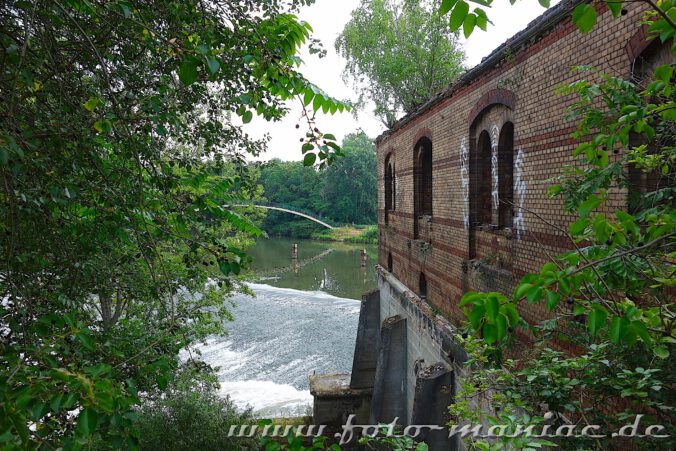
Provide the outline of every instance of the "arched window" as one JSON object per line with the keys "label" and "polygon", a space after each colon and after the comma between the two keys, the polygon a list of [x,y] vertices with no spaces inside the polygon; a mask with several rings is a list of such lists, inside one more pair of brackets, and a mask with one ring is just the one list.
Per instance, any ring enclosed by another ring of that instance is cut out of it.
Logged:
{"label": "arched window", "polygon": [[[628,206],[630,211],[635,212],[654,206],[660,196],[649,196],[650,193],[655,193],[663,188],[672,187],[676,184],[673,174],[663,175],[659,169],[648,172],[630,164],[628,168]],[[653,72],[658,66],[672,63],[674,59],[671,49],[671,41],[662,43],[659,39],[655,39],[642,51],[634,61],[631,68],[632,81],[640,86],[646,87],[653,79]],[[648,142],[644,135],[639,135],[632,132],[629,137],[629,147],[633,148],[646,144],[648,153],[656,152],[656,145],[674,145],[673,138],[670,143],[664,143],[658,144],[654,141]],[[676,199],[672,202],[676,204]]]}
{"label": "arched window", "polygon": [[488,131],[484,130],[479,136],[477,147],[476,169],[475,173],[477,178],[476,183],[477,190],[475,199],[477,219],[481,224],[492,224],[492,196],[491,161],[492,155],[491,140]]}
{"label": "arched window", "polygon": [[387,262],[387,266],[388,272],[392,273],[393,271],[393,261],[392,254],[390,253],[388,253]]}
{"label": "arched window", "polygon": [[498,178],[499,190],[498,195],[499,199],[498,212],[498,226],[501,228],[511,228],[513,225],[514,208],[513,203],[514,198],[513,193],[513,164],[514,160],[513,155],[514,127],[513,123],[507,122],[502,127],[499,138],[498,149]]}
{"label": "arched window", "polygon": [[414,185],[414,239],[421,238],[419,219],[424,216],[431,217],[433,213],[432,206],[432,143],[428,138],[421,138],[416,145],[414,149],[414,163],[413,167]]}
{"label": "arched window", "polygon": [[426,279],[425,274],[421,272],[419,278],[419,296],[422,298],[426,298],[428,293],[427,288],[427,283]]}
{"label": "arched window", "polygon": [[389,212],[395,209],[395,189],[394,164],[392,160],[392,156],[391,154],[387,156],[385,162],[384,185],[385,205],[385,222],[387,223],[389,219]]}

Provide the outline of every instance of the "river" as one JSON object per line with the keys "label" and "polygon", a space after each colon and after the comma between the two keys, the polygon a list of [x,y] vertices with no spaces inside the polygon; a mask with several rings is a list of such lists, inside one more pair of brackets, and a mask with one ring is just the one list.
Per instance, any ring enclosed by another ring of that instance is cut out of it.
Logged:
{"label": "river", "polygon": [[[200,349],[206,363],[219,367],[218,372],[222,394],[229,396],[239,408],[251,407],[258,416],[271,417],[303,415],[311,412],[312,398],[308,389],[308,375],[313,372],[322,373],[347,372],[351,369],[360,303],[359,299],[362,293],[375,287],[376,246],[273,238],[258,241],[250,253],[254,258],[253,269],[257,276],[256,282],[249,284],[256,296],[252,297],[242,294],[235,295],[233,313],[235,319],[227,325],[229,333],[226,337],[213,337]],[[296,266],[292,264],[291,247],[292,243],[298,243],[298,258]],[[360,267],[360,251],[365,248],[369,259],[365,268]]]}

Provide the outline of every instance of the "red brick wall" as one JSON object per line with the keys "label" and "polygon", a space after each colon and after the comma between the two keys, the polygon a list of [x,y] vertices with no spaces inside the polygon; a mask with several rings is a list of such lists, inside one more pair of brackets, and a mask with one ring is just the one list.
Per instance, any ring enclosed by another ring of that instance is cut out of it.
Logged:
{"label": "red brick wall", "polygon": [[[532,39],[528,45],[513,53],[476,78],[454,88],[453,94],[393,131],[378,142],[380,264],[387,268],[388,254],[392,256],[394,275],[413,291],[418,292],[420,271],[426,275],[428,301],[456,321],[462,317],[457,305],[462,294],[469,290],[510,292],[518,279],[526,273],[536,271],[552,255],[559,254],[570,246],[560,229],[566,229],[575,218],[565,213],[560,199],[552,200],[547,197],[548,179],[560,175],[563,166],[573,161],[572,152],[576,143],[569,137],[576,124],[565,119],[565,109],[573,103],[574,95],[556,95],[555,86],[570,83],[586,75],[571,71],[571,66],[591,65],[605,72],[629,78],[632,60],[640,51],[645,35],[638,22],[644,10],[642,5],[626,3],[627,14],[614,20],[604,6],[599,6],[599,19],[596,27],[586,35],[581,35],[570,21],[570,14],[546,33]],[[481,183],[472,179],[477,172],[476,142],[482,130],[499,132],[507,121],[514,124],[513,183],[514,227],[499,229],[497,210],[492,211],[491,224],[485,224],[477,217],[478,205],[486,201],[474,187]],[[423,135],[431,140],[433,149],[433,215],[428,237],[414,241],[413,151],[416,144]],[[390,212],[388,224],[384,222],[384,160],[389,153],[395,163],[395,210]],[[530,311],[521,311],[527,320],[540,318],[545,313],[537,306],[529,306]],[[611,196],[616,204],[626,202],[626,193],[618,189]]]}

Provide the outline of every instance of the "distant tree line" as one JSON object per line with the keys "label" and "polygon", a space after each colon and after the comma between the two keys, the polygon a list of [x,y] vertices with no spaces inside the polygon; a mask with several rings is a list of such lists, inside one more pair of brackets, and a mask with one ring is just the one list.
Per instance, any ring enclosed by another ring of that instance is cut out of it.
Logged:
{"label": "distant tree line", "polygon": [[[286,205],[314,213],[319,217],[340,223],[357,224],[374,224],[377,220],[377,182],[375,148],[373,141],[363,132],[346,135],[343,144],[344,157],[339,159],[332,165],[324,169],[304,166],[303,162],[297,161],[286,162],[276,159],[264,165],[261,170],[260,181],[264,191],[263,195],[269,203]],[[263,225],[263,229],[271,235],[287,235],[299,237],[309,237],[312,233],[321,230],[322,226],[302,218],[281,212],[270,211]]]}

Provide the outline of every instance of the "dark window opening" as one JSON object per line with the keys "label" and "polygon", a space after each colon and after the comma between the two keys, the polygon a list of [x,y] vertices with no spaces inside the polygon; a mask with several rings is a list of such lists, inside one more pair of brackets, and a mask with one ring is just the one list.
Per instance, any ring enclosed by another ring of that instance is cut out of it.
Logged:
{"label": "dark window opening", "polygon": [[417,146],[414,165],[415,186],[414,191],[416,206],[416,212],[418,216],[425,215],[432,215],[432,144],[428,139],[423,139],[421,143]]}
{"label": "dark window opening", "polygon": [[671,50],[671,41],[663,43],[658,39],[654,39],[635,60],[631,67],[632,78],[635,83],[642,85],[646,85],[651,81],[653,72],[658,66],[673,63],[673,56]]}
{"label": "dark window opening", "polygon": [[422,299],[427,297],[427,285],[426,278],[424,274],[425,273],[420,273],[419,280],[419,295]]}
{"label": "dark window opening", "polygon": [[[629,163],[628,170],[628,207],[630,212],[635,213],[645,209],[654,207],[664,202],[669,202],[670,192],[663,188],[672,188],[676,186],[676,178],[673,173],[663,174],[659,169],[648,171]],[[646,87],[653,79],[654,70],[659,66],[673,63],[674,59],[671,49],[671,41],[664,43],[658,39],[654,39],[633,62],[631,70],[633,82],[640,86]],[[649,154],[658,152],[658,146],[672,146],[676,144],[673,134],[665,140],[661,140],[658,144],[655,140],[649,142],[644,135],[631,133],[629,137],[629,148],[635,148],[645,144],[648,155]],[[676,196],[670,200],[676,207]]]}
{"label": "dark window opening", "polygon": [[488,132],[484,130],[480,134],[477,145],[476,171],[477,181],[477,186],[475,203],[476,205],[477,221],[482,224],[492,224],[492,194],[491,163],[492,153],[490,136]]}
{"label": "dark window opening", "polygon": [[511,228],[513,224],[514,207],[513,203],[514,199],[513,192],[513,154],[514,126],[510,121],[503,125],[500,135],[498,145],[498,197],[499,201],[498,206],[498,226],[501,228]]}
{"label": "dark window opening", "polygon": [[392,273],[393,271],[393,261],[392,254],[390,253],[388,253],[387,262],[387,266],[388,272]]}
{"label": "dark window opening", "polygon": [[385,202],[385,220],[387,224],[389,217],[389,212],[395,209],[395,202],[394,169],[392,160],[391,155],[387,157],[385,164],[384,186]]}
{"label": "dark window opening", "polygon": [[415,147],[414,154],[414,238],[419,239],[418,219],[422,216],[432,216],[432,196],[433,192],[432,187],[432,142],[426,138],[422,138]]}

